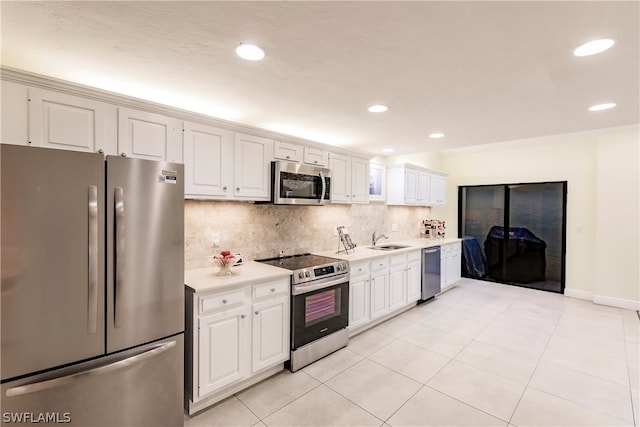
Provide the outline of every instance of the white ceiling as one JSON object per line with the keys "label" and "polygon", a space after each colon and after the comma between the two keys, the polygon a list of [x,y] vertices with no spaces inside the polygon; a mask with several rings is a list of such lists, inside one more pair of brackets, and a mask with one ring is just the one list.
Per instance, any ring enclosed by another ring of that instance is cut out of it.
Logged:
{"label": "white ceiling", "polygon": [[[391,1],[369,2],[244,2],[240,1],[124,2],[13,2],[1,1],[2,65],[68,80],[317,141],[375,153],[386,147],[396,148],[395,154],[435,151],[480,144],[635,124],[639,121],[640,2],[535,2],[411,2]],[[580,58],[572,56],[573,47],[600,36],[616,38],[616,45],[602,54]],[[241,60],[233,52],[238,43],[256,43],[266,51],[266,58],[258,63]],[[587,111],[589,105],[616,101],[617,108],[597,113]],[[389,105],[389,111],[381,114],[368,113],[367,106],[378,103]],[[446,137],[435,141],[426,136],[435,131],[445,132]]]}

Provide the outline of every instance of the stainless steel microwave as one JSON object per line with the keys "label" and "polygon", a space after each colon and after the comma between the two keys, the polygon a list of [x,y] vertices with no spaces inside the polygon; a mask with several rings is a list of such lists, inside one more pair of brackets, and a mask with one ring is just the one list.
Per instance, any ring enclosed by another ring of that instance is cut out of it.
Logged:
{"label": "stainless steel microwave", "polygon": [[272,164],[272,203],[277,204],[302,205],[324,205],[330,203],[330,192],[331,174],[329,169],[315,166],[284,161],[274,161]]}

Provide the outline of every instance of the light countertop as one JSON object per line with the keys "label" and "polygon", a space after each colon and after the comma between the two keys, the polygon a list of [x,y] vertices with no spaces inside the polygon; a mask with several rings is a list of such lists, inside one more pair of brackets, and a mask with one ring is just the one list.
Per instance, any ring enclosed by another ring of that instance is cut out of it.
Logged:
{"label": "light countertop", "polygon": [[419,249],[450,244],[463,241],[462,239],[456,238],[435,239],[419,238],[414,239],[400,240],[399,241],[383,240],[378,241],[377,246],[382,246],[390,244],[394,244],[408,246],[407,248],[397,249],[389,251],[370,249],[368,245],[357,246],[354,250],[350,250],[348,254],[344,252],[336,253],[337,250],[320,252],[316,252],[316,254],[346,260],[353,262],[360,261],[404,253]]}
{"label": "light countertop", "polygon": [[[232,271],[237,274],[229,276],[217,276],[218,267],[210,267],[185,271],[185,283],[188,288],[197,293],[213,291],[281,278],[288,278],[293,273],[289,270],[254,261],[246,261],[240,266],[232,267]],[[355,262],[404,253],[424,248],[462,242],[460,238],[432,239],[418,238],[398,241],[383,240],[378,242],[378,246],[390,244],[404,245],[408,247],[389,251],[369,249],[367,245],[358,246],[347,254],[344,252],[336,253],[336,250],[319,252],[313,252],[319,255]]]}
{"label": "light countertop", "polygon": [[189,270],[185,270],[185,283],[188,288],[197,293],[202,292],[213,291],[281,278],[289,278],[292,272],[288,270],[266,264],[253,261],[245,261],[242,265],[232,267],[233,275],[229,276],[217,276],[218,267],[212,267]]}

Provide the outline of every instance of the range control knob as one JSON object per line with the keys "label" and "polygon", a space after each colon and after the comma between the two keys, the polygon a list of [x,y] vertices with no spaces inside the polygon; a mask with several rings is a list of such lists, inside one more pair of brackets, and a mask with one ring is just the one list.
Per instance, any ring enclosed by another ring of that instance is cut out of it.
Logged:
{"label": "range control knob", "polygon": [[299,272],[298,277],[301,279],[303,279],[305,275],[304,274],[303,272]]}
{"label": "range control knob", "polygon": [[310,274],[307,270],[305,273],[305,277],[308,278],[310,277]]}

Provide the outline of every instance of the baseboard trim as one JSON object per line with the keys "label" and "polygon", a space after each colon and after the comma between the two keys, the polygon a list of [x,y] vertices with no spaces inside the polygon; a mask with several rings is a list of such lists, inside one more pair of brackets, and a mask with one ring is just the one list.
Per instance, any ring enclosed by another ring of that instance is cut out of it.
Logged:
{"label": "baseboard trim", "polygon": [[640,310],[640,301],[637,301],[619,298],[598,295],[594,295],[593,300],[594,303],[597,304],[638,311]]}
{"label": "baseboard trim", "polygon": [[565,287],[564,294],[566,296],[590,301],[596,304],[631,310],[640,311],[640,301],[597,295],[590,291],[586,291],[578,289],[566,288]]}
{"label": "baseboard trim", "polygon": [[564,293],[565,296],[581,299],[586,300],[593,301],[594,296],[593,292],[570,288],[565,288]]}

